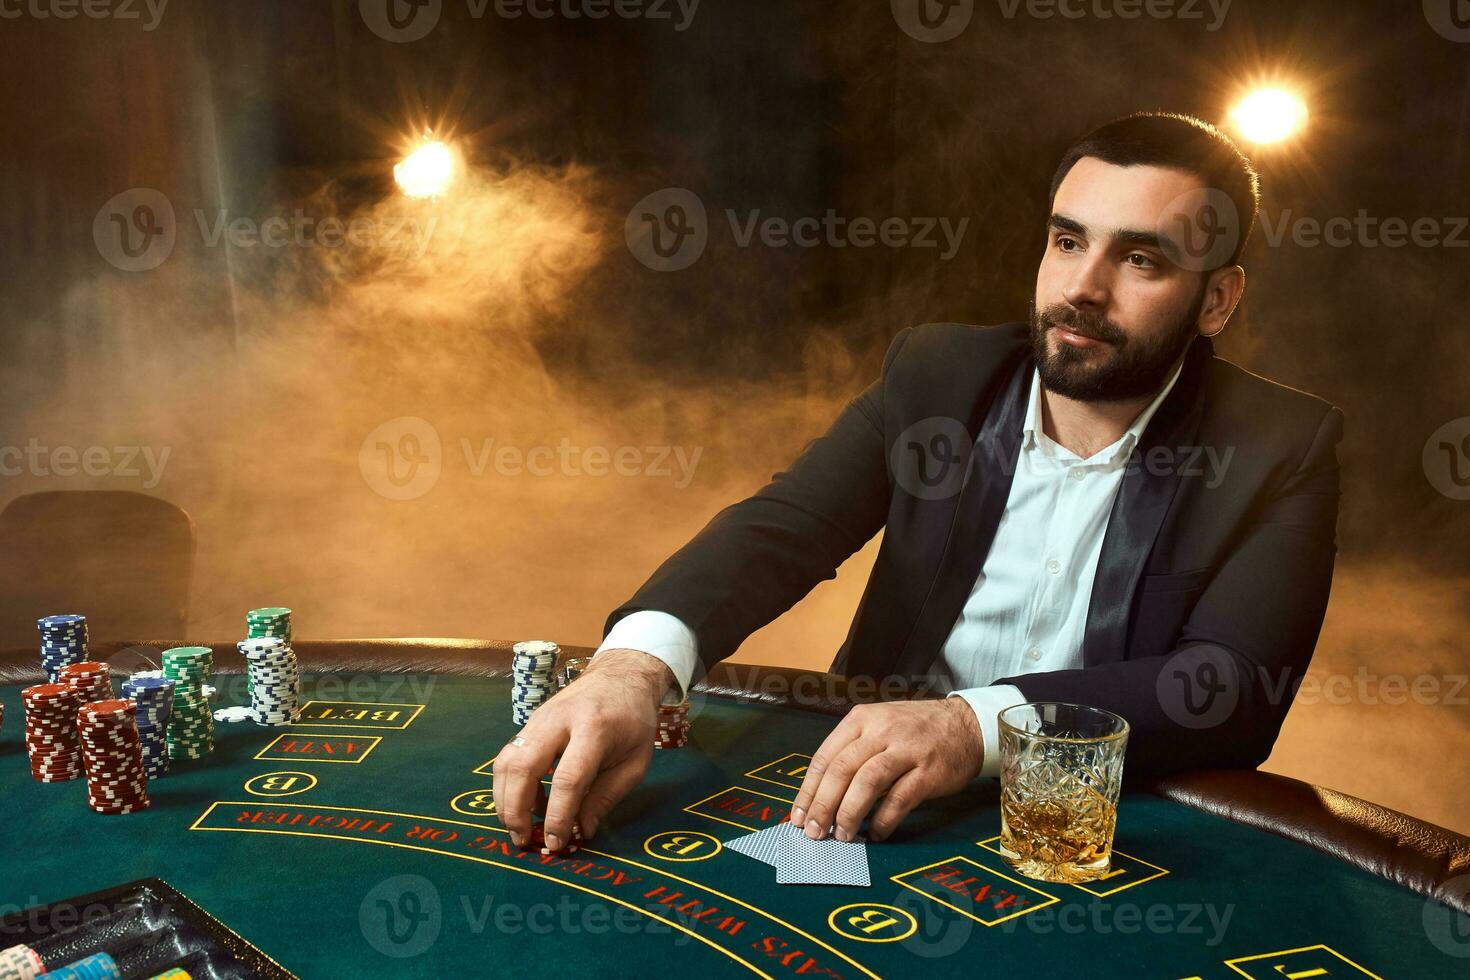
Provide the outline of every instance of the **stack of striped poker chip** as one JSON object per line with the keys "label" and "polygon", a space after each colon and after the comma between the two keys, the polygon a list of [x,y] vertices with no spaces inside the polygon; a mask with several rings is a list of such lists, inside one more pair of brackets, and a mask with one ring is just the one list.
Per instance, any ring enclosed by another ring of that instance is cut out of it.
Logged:
{"label": "stack of striped poker chip", "polygon": [[203,687],[212,669],[212,652],[209,647],[194,646],[166,649],[162,654],[164,677],[174,681],[173,703],[166,731],[167,754],[171,760],[202,758],[213,750],[213,716]]}
{"label": "stack of striped poker chip", "polygon": [[688,717],[689,703],[687,699],[676,705],[660,705],[658,712],[657,730],[654,744],[656,748],[663,749],[680,748],[687,744],[690,726]]}
{"label": "stack of striped poker chip", "polygon": [[526,725],[533,711],[547,700],[556,692],[555,668],[560,649],[553,641],[521,641],[513,647],[513,676],[512,699],[513,720],[516,725]]}
{"label": "stack of striped poker chip", "polygon": [[149,779],[155,779],[167,774],[169,761],[167,742],[167,725],[172,712],[175,681],[150,672],[146,675],[136,674],[122,683],[122,695],[136,705],[135,721],[138,732],[145,769]]}
{"label": "stack of striped poker chip", "polygon": [[50,682],[55,683],[63,666],[88,660],[87,643],[88,637],[86,617],[76,614],[46,616],[37,621],[40,638],[40,654],[42,665]]}
{"label": "stack of striped poker chip", "polygon": [[[68,964],[53,971],[38,975],[34,980],[121,980],[122,974],[113,957],[104,952],[99,952]],[[0,980],[7,980],[4,975],[0,973]]]}
{"label": "stack of striped poker chip", "polygon": [[77,714],[77,725],[88,789],[88,804],[94,812],[106,814],[126,814],[148,808],[147,775],[142,755],[141,742],[135,721],[136,707],[133,701],[117,699],[84,704]]}
{"label": "stack of striped poker chip", "polygon": [[264,726],[294,725],[300,718],[300,682],[296,656],[287,642],[280,637],[264,636],[237,642],[237,648],[247,661],[252,712],[257,724]]}
{"label": "stack of striped poker chip", "polygon": [[0,950],[0,980],[33,980],[41,975],[46,969],[40,956],[34,949],[22,944]]}
{"label": "stack of striped poker chip", "polygon": [[83,703],[110,699],[112,695],[109,664],[103,662],[93,661],[83,661],[62,667],[58,673],[58,682],[69,684],[79,695]]}
{"label": "stack of striped poker chip", "polygon": [[83,702],[71,686],[60,682],[30,686],[21,691],[26,716],[25,737],[33,778],[43,782],[71,781],[82,775],[83,763],[78,737],[77,713]]}
{"label": "stack of striped poker chip", "polygon": [[[246,617],[247,638],[252,639],[268,637],[275,637],[283,640],[289,648],[291,641],[291,620],[292,610],[285,607],[263,607],[247,611]],[[252,679],[247,675],[247,686],[254,683]]]}

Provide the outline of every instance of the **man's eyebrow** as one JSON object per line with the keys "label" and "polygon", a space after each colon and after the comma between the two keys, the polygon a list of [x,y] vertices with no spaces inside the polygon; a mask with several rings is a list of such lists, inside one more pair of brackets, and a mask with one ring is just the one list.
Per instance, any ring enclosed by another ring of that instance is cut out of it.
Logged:
{"label": "man's eyebrow", "polygon": [[1060,214],[1054,213],[1049,216],[1048,223],[1048,228],[1080,235],[1085,237],[1087,232],[1085,226],[1075,220]]}
{"label": "man's eyebrow", "polygon": [[[1116,243],[1138,247],[1154,248],[1169,255],[1179,250],[1179,245],[1173,239],[1154,230],[1121,229],[1112,233],[1111,237]],[[1048,220],[1048,227],[1055,230],[1087,237],[1088,231],[1085,225],[1064,215],[1053,213]]]}

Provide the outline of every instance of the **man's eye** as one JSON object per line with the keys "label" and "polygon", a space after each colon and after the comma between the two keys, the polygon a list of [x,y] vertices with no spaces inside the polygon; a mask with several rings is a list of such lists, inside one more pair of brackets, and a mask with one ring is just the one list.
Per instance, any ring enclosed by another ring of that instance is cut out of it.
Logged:
{"label": "man's eye", "polygon": [[1150,269],[1157,268],[1158,264],[1155,260],[1148,256],[1140,253],[1130,253],[1127,257],[1127,261],[1136,268],[1143,269]]}
{"label": "man's eye", "polygon": [[1066,236],[1059,236],[1056,240],[1055,247],[1063,251],[1070,251],[1075,250],[1071,247],[1081,248],[1080,244],[1073,238]]}

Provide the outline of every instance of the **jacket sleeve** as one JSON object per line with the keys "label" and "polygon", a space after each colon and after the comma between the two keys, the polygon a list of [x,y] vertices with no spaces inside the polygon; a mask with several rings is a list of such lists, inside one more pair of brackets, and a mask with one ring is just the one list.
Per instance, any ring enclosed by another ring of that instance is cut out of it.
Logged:
{"label": "jacket sleeve", "polygon": [[822,581],[834,578],[839,565],[884,527],[891,494],[884,439],[884,379],[912,329],[897,334],[884,359],[883,376],[850,401],[826,432],[809,443],[796,459],[755,494],[720,511],[694,538],[665,561],[629,600],[610,614],[603,635],[623,617],[638,610],[656,610],[675,616],[696,634],[699,656],[706,669],[733,653],[746,637],[783,614]]}
{"label": "jacket sleeve", "polygon": [[1254,768],[1267,758],[1315,647],[1326,610],[1336,552],[1335,535],[1340,490],[1336,447],[1342,437],[1343,415],[1336,407],[1328,409],[1298,466],[1257,511],[1195,605],[1171,653],[1078,669],[1030,674],[995,681],[1019,687],[1029,701],[1062,701],[1093,705],[1122,715],[1131,725],[1124,773],[1129,776],[1152,775],[1188,768]]}

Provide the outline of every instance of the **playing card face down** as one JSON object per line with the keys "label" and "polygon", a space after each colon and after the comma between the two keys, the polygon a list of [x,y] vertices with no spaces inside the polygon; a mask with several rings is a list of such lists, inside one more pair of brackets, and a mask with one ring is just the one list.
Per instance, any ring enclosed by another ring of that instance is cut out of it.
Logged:
{"label": "playing card face down", "polygon": [[725,847],[774,867],[776,866],[776,856],[780,837],[790,825],[786,822],[727,842]]}

